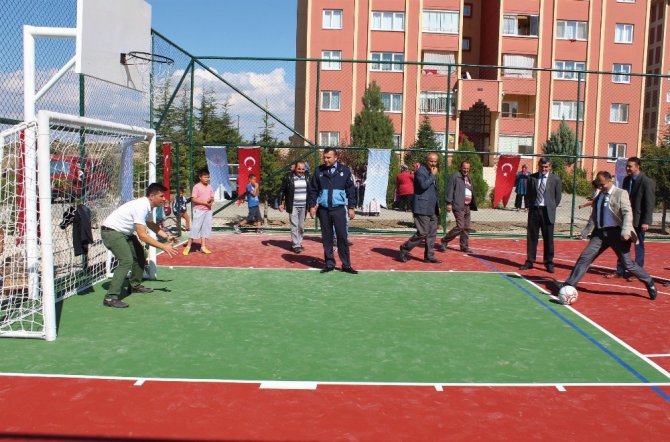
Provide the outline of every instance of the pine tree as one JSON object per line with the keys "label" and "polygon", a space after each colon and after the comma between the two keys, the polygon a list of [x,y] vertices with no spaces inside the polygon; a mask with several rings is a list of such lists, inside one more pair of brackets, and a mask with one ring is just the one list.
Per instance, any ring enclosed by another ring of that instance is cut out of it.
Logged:
{"label": "pine tree", "polygon": [[555,164],[566,164],[570,166],[574,163],[574,157],[556,157],[555,155],[575,155],[575,134],[571,128],[562,120],[557,131],[551,133],[550,137],[542,147],[543,151],[548,157],[552,158],[552,165],[555,160],[560,160]]}

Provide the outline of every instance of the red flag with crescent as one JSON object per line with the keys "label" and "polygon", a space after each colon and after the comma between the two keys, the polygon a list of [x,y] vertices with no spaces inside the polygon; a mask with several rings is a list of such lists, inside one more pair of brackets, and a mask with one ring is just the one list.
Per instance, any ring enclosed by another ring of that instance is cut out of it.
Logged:
{"label": "red flag with crescent", "polygon": [[503,201],[503,206],[506,207],[513,189],[520,160],[520,156],[516,155],[503,155],[498,159],[495,187],[494,193],[493,206],[495,209],[501,200]]}
{"label": "red flag with crescent", "polygon": [[[257,181],[260,182],[260,173],[261,169],[260,158],[260,147],[238,147],[238,177],[237,181],[238,185],[237,190],[240,196],[246,193],[246,187],[249,181],[248,178],[249,174],[253,174],[257,177]],[[241,204],[242,200],[238,200],[238,205]]]}

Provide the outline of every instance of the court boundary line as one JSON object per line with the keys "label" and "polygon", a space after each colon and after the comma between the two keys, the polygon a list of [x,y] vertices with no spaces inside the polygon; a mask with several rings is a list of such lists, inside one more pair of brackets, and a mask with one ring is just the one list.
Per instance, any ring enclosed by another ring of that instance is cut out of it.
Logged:
{"label": "court boundary line", "polygon": [[[652,386],[650,381],[625,361],[572,321],[550,305],[544,300],[532,293],[520,284],[509,277],[509,273],[515,274],[535,287],[538,285],[533,284],[520,274],[513,272],[504,273],[488,262],[484,259],[479,257],[475,254],[474,256],[478,258],[481,262],[514,286],[521,290],[524,294],[532,299],[582,336],[611,358],[625,369],[631,374],[645,384],[649,384],[651,389],[664,399],[665,401],[670,403],[670,394],[666,393],[658,387]],[[665,370],[660,373],[667,377]],[[648,362],[647,358],[642,358],[644,362]],[[545,293],[545,291],[541,289],[541,292]],[[572,312],[577,312],[573,308]],[[639,351],[633,354],[639,354]]]}

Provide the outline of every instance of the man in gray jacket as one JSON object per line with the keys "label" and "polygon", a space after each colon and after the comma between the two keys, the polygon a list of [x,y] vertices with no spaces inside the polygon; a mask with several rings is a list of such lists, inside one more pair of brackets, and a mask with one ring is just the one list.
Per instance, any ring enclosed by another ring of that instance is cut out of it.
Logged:
{"label": "man in gray jacket", "polygon": [[402,262],[407,262],[409,252],[425,240],[424,262],[438,264],[442,262],[435,258],[433,249],[436,237],[437,227],[437,221],[439,213],[437,182],[436,178],[438,171],[438,155],[435,153],[428,153],[426,164],[421,166],[415,173],[414,178],[414,193],[412,203],[412,208],[414,220],[417,231],[413,236],[400,246],[399,260]]}
{"label": "man in gray jacket", "polygon": [[447,244],[458,236],[460,236],[460,250],[464,252],[470,252],[468,241],[471,223],[471,211],[477,211],[475,197],[475,193],[470,175],[471,164],[466,160],[461,163],[459,171],[453,174],[449,179],[446,194],[447,211],[453,213],[456,221],[456,226],[450,230],[443,239],[439,250],[443,252],[447,251]]}

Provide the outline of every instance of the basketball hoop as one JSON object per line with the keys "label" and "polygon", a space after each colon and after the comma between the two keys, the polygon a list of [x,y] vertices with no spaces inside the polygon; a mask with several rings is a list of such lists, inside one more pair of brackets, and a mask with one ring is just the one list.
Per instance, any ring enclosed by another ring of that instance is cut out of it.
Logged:
{"label": "basketball hoop", "polygon": [[147,52],[136,51],[132,51],[127,53],[120,53],[120,63],[124,65],[138,65],[142,64],[155,63],[172,65],[175,61],[173,59],[166,56],[161,55]]}

